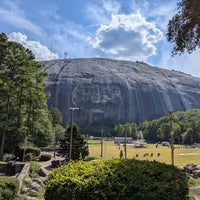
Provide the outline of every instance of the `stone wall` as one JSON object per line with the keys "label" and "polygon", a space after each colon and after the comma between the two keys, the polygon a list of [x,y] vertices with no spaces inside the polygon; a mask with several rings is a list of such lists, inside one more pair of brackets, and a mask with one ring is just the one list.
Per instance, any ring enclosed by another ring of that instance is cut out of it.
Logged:
{"label": "stone wall", "polygon": [[0,174],[6,174],[7,170],[7,168],[6,165],[7,167],[6,163],[0,163]]}
{"label": "stone wall", "polygon": [[4,174],[8,176],[12,176],[16,175],[17,177],[17,174],[21,173],[21,171],[23,168],[25,164],[24,163],[20,163],[12,161],[13,162],[10,162],[0,163],[0,174]]}

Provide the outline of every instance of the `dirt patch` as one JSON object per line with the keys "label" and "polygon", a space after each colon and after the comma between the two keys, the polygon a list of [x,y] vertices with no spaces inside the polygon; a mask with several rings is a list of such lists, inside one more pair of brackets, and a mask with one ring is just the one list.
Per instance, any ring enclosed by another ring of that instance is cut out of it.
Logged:
{"label": "dirt patch", "polygon": [[198,153],[180,153],[182,154],[177,154],[175,155],[186,156],[195,156],[200,154]]}

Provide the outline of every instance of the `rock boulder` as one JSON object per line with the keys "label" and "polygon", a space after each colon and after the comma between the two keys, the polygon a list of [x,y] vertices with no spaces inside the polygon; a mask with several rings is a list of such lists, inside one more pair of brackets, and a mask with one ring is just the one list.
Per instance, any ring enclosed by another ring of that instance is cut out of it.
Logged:
{"label": "rock boulder", "polygon": [[73,59],[55,60],[42,62],[43,68],[48,74],[47,81],[47,86],[46,90],[51,94],[48,104],[49,108],[56,107],[62,112],[64,123],[71,121],[69,107],[78,107],[79,109],[75,114],[75,121],[82,126],[90,124],[94,122],[102,122],[106,120],[113,120],[121,122],[134,122],[139,123],[145,120],[155,119],[168,114],[169,111],[181,111],[194,108],[200,108],[200,79],[184,73],[162,69],[157,67],[153,67],[141,62],[135,62],[97,58],[89,59]]}

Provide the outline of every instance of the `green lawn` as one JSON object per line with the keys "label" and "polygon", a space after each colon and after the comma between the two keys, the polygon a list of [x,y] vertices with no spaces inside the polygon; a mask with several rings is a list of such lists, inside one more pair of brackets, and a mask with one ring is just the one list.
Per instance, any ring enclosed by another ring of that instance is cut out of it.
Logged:
{"label": "green lawn", "polygon": [[[146,159],[147,160],[155,160],[161,162],[168,163],[166,164],[171,164],[171,149],[170,147],[166,147],[159,145],[157,149],[155,144],[148,144],[148,148],[135,148],[132,146],[127,145],[127,158],[134,158],[142,160]],[[177,166],[181,166],[185,165],[189,163],[194,163],[200,165],[200,149],[188,149],[180,148],[177,145],[174,151],[174,164]],[[121,151],[122,149],[124,153],[124,147],[115,145],[113,141],[104,141],[103,144],[103,154],[102,159],[115,158],[119,158],[120,156],[120,149]],[[99,159],[100,159],[101,151],[101,146],[100,141],[89,140],[89,156],[91,157],[95,157]],[[148,154],[149,156],[144,157],[144,154]],[[135,157],[137,153],[138,157]],[[160,156],[157,155],[160,154]]]}

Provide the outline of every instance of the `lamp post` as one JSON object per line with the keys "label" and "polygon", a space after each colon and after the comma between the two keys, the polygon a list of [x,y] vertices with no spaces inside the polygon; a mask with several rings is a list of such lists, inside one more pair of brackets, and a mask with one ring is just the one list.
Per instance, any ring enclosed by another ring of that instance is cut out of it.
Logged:
{"label": "lamp post", "polygon": [[69,159],[71,162],[72,152],[72,144],[73,132],[73,128],[74,116],[74,112],[75,110],[79,110],[79,108],[75,107],[71,107],[69,108],[71,111],[71,124],[70,139],[70,144],[69,155]]}
{"label": "lamp post", "polygon": [[23,156],[22,160],[24,163],[25,159],[25,155],[26,147],[27,143],[26,145],[27,141],[27,136],[25,136],[24,143]]}
{"label": "lamp post", "polygon": [[105,130],[101,129],[101,155],[100,155],[102,158],[103,154],[103,135],[104,131]]}
{"label": "lamp post", "polygon": [[171,135],[170,133],[171,137],[170,143],[171,149],[171,163],[173,167],[174,165],[174,133],[173,122],[174,112],[172,111],[169,112],[170,123]]}
{"label": "lamp post", "polygon": [[127,157],[127,127],[128,129],[127,125],[128,124],[124,125],[124,131],[125,135],[124,140],[125,138],[124,143],[124,148],[125,156],[125,160]]}

